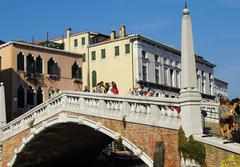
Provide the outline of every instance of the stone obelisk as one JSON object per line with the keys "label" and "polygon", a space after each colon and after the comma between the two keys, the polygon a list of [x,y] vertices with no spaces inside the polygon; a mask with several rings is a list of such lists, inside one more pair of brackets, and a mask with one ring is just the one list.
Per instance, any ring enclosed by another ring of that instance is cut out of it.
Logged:
{"label": "stone obelisk", "polygon": [[191,20],[190,16],[190,12],[186,5],[183,11],[182,22],[182,26],[181,49],[181,88],[180,95],[181,107],[182,127],[184,130],[187,136],[193,135],[196,134],[202,134],[202,130],[201,115],[200,108],[201,96],[197,86],[196,67],[196,62],[195,58],[193,41],[192,28]]}

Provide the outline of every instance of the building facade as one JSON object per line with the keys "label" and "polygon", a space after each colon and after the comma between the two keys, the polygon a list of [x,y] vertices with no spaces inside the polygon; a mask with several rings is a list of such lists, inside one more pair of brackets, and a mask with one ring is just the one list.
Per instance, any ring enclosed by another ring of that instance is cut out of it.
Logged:
{"label": "building facade", "polygon": [[[83,84],[87,85],[91,88],[101,81],[108,82],[115,81],[117,84],[121,94],[126,94],[129,89],[137,87],[138,84],[143,85],[146,89],[150,88],[155,90],[157,96],[174,97],[178,97],[181,85],[180,86],[181,64],[181,51],[163,44],[139,34],[126,35],[126,26],[121,26],[118,35],[113,30],[109,36],[98,33],[86,32],[72,34],[69,28],[67,31],[67,35],[61,38],[53,39],[52,41],[65,44],[65,50],[69,50],[74,52],[83,54]],[[204,98],[209,99],[214,99],[214,64],[204,59],[203,57],[196,55],[196,62],[197,68],[196,70],[198,82],[198,87]]]}
{"label": "building facade", "polygon": [[228,83],[219,79],[215,78],[214,79],[214,95],[217,97],[222,97],[220,96],[228,97]]}
{"label": "building facade", "polygon": [[13,41],[0,45],[0,56],[1,64],[0,79],[5,85],[6,102],[7,118],[7,122],[27,111],[37,105],[48,99],[57,93],[62,90],[82,90],[82,59],[80,54],[68,52],[66,51],[44,47],[27,43]]}

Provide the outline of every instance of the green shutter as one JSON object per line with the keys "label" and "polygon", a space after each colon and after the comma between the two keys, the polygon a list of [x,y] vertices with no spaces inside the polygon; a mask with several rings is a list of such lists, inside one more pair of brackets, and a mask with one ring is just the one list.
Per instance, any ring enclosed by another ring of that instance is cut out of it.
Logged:
{"label": "green shutter", "polygon": [[92,60],[96,60],[96,52],[94,51],[90,52],[92,53]]}
{"label": "green shutter", "polygon": [[119,46],[115,46],[115,56],[119,56]]}
{"label": "green shutter", "polygon": [[130,53],[130,44],[126,44],[125,47],[125,52],[126,54]]}
{"label": "green shutter", "polygon": [[106,51],[107,50],[103,49],[101,51],[101,58],[106,58]]}
{"label": "green shutter", "polygon": [[96,71],[92,71],[92,87],[95,87],[97,84],[97,75]]}
{"label": "green shutter", "polygon": [[84,54],[86,53],[82,54],[82,62],[85,62],[86,60],[86,54]]}

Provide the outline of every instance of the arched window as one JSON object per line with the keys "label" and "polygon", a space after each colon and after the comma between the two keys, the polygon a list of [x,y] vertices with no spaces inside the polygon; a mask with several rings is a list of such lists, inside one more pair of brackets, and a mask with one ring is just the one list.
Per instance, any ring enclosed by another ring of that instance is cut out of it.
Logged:
{"label": "arched window", "polygon": [[20,85],[17,90],[17,108],[24,108],[25,106],[25,92],[23,87],[21,86],[23,85]]}
{"label": "arched window", "polygon": [[41,56],[38,56],[36,59],[36,73],[41,74],[42,74],[42,60]]}
{"label": "arched window", "polygon": [[24,71],[24,56],[21,51],[17,56],[17,70]]}
{"label": "arched window", "polygon": [[72,78],[75,79],[82,79],[82,68],[80,67],[79,66],[76,61],[75,62],[72,67]]}
{"label": "arched window", "polygon": [[29,54],[26,59],[27,59],[26,64],[27,68],[26,66],[27,74],[27,76],[30,77],[34,77],[35,73],[35,61],[33,56],[31,55],[33,54]]}
{"label": "arched window", "polygon": [[33,90],[31,86],[29,86],[27,90],[27,105],[34,105],[34,94]]}
{"label": "arched window", "polygon": [[48,62],[48,74],[52,75],[56,75],[57,77],[58,73],[58,67],[57,63],[52,59],[54,58],[50,58]]}
{"label": "arched window", "polygon": [[43,101],[43,97],[42,88],[40,87],[38,87],[37,92],[37,105],[41,104]]}
{"label": "arched window", "polygon": [[92,87],[95,87],[97,83],[97,75],[96,71],[92,71]]}

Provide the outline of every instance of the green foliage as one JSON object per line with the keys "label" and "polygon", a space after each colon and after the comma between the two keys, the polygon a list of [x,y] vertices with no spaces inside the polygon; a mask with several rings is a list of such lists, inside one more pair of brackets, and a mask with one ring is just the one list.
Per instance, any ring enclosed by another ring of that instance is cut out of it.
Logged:
{"label": "green foliage", "polygon": [[28,126],[31,128],[32,128],[34,123],[35,119],[32,119],[32,120],[28,122]]}
{"label": "green foliage", "polygon": [[188,138],[186,138],[185,134],[182,128],[182,126],[179,130],[178,135],[178,144],[179,142],[178,149],[179,153],[182,154],[183,158],[185,159],[189,158],[190,159],[196,160],[195,161],[202,166],[206,166],[205,161],[206,156],[206,152],[204,144],[200,142],[194,140],[192,135]]}

